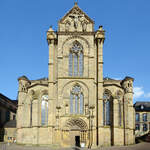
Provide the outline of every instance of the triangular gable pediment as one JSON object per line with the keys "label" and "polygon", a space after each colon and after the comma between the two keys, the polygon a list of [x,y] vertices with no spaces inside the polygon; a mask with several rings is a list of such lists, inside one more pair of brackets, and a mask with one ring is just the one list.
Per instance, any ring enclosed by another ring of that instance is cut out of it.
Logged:
{"label": "triangular gable pediment", "polygon": [[85,18],[89,23],[94,24],[94,22],[91,18],[90,19],[88,15],[81,10],[77,4],[75,4],[73,8],[61,19],[60,19],[59,23],[65,23],[67,18],[70,16],[74,15],[78,15],[80,18],[80,16]]}

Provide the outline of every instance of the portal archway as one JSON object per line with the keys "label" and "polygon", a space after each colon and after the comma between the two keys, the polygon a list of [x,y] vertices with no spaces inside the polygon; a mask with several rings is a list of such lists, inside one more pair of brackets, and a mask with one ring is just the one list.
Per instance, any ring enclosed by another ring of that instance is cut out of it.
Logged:
{"label": "portal archway", "polygon": [[88,128],[87,124],[83,119],[79,118],[70,118],[72,119],[68,119],[66,122],[64,127],[62,131],[63,144],[70,146],[80,146],[82,142],[83,143],[86,145],[87,145],[88,141]]}

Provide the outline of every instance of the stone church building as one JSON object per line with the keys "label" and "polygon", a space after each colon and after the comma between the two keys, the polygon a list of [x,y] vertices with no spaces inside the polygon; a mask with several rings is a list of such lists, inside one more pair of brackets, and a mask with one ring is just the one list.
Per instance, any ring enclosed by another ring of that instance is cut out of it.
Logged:
{"label": "stone church building", "polygon": [[126,77],[122,80],[116,80],[103,77],[103,46],[105,38],[105,32],[101,25],[97,31],[94,31],[94,21],[85,13],[78,6],[76,2],[74,6],[62,19],[59,20],[58,27],[58,31],[54,32],[51,26],[47,33],[47,38],[49,49],[49,62],[48,66],[49,72],[48,78],[44,78],[37,80],[30,80],[25,76],[23,76],[18,79],[19,83],[17,121],[17,144],[56,145],[64,147],[76,146],[87,147],[118,145],[126,145],[134,143],[134,120],[133,97],[133,78],[129,77]]}

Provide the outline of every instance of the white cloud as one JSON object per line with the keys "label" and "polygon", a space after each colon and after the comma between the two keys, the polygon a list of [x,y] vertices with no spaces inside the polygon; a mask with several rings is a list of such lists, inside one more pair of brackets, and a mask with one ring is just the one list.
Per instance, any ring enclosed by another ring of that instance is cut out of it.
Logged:
{"label": "white cloud", "polygon": [[140,98],[140,97],[144,96],[144,92],[143,87],[134,87],[133,92],[134,90],[134,99]]}
{"label": "white cloud", "polygon": [[143,96],[146,98],[150,98],[150,91],[149,93],[147,93]]}
{"label": "white cloud", "polygon": [[117,77],[119,78],[112,78],[115,80],[121,80],[121,78]]}

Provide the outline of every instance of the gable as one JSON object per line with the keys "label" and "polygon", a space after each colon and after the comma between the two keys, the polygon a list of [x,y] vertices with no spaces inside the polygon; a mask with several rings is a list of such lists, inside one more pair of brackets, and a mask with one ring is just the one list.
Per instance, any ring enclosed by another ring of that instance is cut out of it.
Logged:
{"label": "gable", "polygon": [[[60,18],[59,25],[59,31],[85,31],[83,32],[90,30],[91,32],[93,29],[94,22],[90,17],[89,19],[88,15],[81,10],[76,3],[75,3],[74,7],[61,19]],[[90,29],[91,27],[91,30]]]}
{"label": "gable", "polygon": [[59,23],[64,23],[67,17],[74,15],[78,15],[79,17],[83,17],[89,22],[93,24],[94,24],[94,21],[88,17],[88,15],[81,10],[77,4],[75,4],[73,8],[61,19],[60,19]]}

